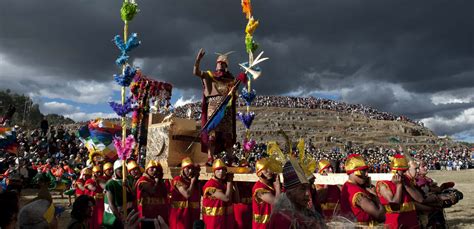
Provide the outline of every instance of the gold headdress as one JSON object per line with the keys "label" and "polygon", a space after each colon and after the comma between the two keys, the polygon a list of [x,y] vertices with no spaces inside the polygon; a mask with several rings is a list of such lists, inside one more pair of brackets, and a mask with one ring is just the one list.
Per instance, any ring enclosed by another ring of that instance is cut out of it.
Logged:
{"label": "gold headdress", "polygon": [[216,53],[214,54],[218,55],[216,62],[223,62],[227,64],[227,66],[229,65],[228,56],[234,52],[235,51],[231,51],[223,54],[221,53]]}
{"label": "gold headdress", "polygon": [[132,161],[134,160],[130,161],[126,164],[128,165],[126,166],[128,171],[130,171],[136,168],[139,168],[138,164],[134,161]]}
{"label": "gold headdress", "polygon": [[89,168],[84,168],[83,170],[82,168],[81,174],[84,175],[92,175],[92,170]]}
{"label": "gold headdress", "polygon": [[102,171],[100,166],[96,166],[98,165],[94,166],[93,165],[92,171],[93,173],[100,172]]}
{"label": "gold headdress", "polygon": [[304,139],[300,138],[298,144],[297,143],[297,148],[299,152],[299,162],[305,174],[308,179],[309,180],[315,176],[313,174],[315,170],[316,170],[317,164],[316,160],[311,156],[305,153],[305,146]]}
{"label": "gold headdress", "polygon": [[113,167],[112,163],[108,162],[103,165],[103,169],[104,171],[110,169],[114,168]]}
{"label": "gold headdress", "polygon": [[390,166],[391,170],[400,171],[404,171],[408,170],[409,167],[407,158],[403,155],[399,154],[395,154],[390,163]]}
{"label": "gold headdress", "polygon": [[160,168],[162,167],[160,163],[158,161],[154,160],[150,160],[145,169],[146,171],[148,168],[155,167]]}
{"label": "gold headdress", "polygon": [[187,167],[193,166],[194,165],[192,159],[189,157],[185,157],[187,158],[183,158],[181,162],[181,169],[183,169]]}
{"label": "gold headdress", "polygon": [[346,161],[345,164],[345,169],[347,174],[349,174],[353,173],[356,175],[361,175],[360,171],[368,168],[368,167],[364,159],[361,155],[355,154],[353,154],[348,156]]}
{"label": "gold headdress", "polygon": [[323,170],[331,166],[331,164],[328,160],[324,159],[323,159],[319,161],[318,166],[318,173],[321,174],[322,174]]}
{"label": "gold headdress", "polygon": [[212,167],[213,171],[224,168],[226,168],[226,166],[224,162],[220,159],[216,159],[213,163]]}

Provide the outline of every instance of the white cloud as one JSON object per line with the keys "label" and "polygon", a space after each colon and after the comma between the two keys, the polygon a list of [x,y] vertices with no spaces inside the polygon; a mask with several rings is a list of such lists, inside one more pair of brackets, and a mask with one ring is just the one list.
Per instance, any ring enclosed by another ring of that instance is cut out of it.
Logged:
{"label": "white cloud", "polygon": [[61,114],[61,115],[70,113],[77,112],[80,110],[79,107],[75,107],[69,104],[54,101],[50,102],[46,102],[39,106],[42,113],[47,114]]}
{"label": "white cloud", "polygon": [[473,101],[474,101],[474,96],[472,93],[473,88],[464,88],[462,89],[454,90],[439,92],[432,95],[431,98],[432,103],[436,105],[443,104],[465,103],[469,103]]}
{"label": "white cloud", "polygon": [[181,97],[175,102],[174,107],[178,107],[183,106],[187,104],[197,102],[197,99],[196,101],[195,96],[192,96],[192,97],[188,99],[183,99],[185,98]]}
{"label": "white cloud", "polygon": [[469,126],[474,126],[474,108],[470,108],[461,112],[459,115],[452,118],[448,118],[436,116],[423,119],[419,120],[424,123],[426,127],[427,127],[442,135],[447,134],[453,134],[459,132],[465,131]]}
{"label": "white cloud", "polygon": [[8,59],[8,57],[0,52],[0,67],[3,71],[0,78],[0,89],[6,89],[8,88],[18,93],[23,93],[35,99],[37,97],[45,97],[53,99],[65,99],[80,103],[95,104],[109,101],[114,91],[119,91],[120,87],[115,83],[111,73],[110,81],[106,82],[89,81],[81,80],[68,80],[58,75],[43,75],[33,68],[32,67],[20,65]]}
{"label": "white cloud", "polygon": [[38,94],[42,97],[67,99],[75,102],[91,104],[97,104],[103,102],[109,101],[114,91],[118,89],[118,87],[115,87],[115,82],[100,83],[92,81],[88,82],[84,81],[71,81],[66,83],[63,87],[51,87],[40,89]]}
{"label": "white cloud", "polygon": [[120,118],[114,113],[107,113],[99,112],[91,113],[79,112],[75,112],[77,113],[73,113],[64,115],[64,116],[72,119],[75,121],[85,121],[92,120],[98,118]]}

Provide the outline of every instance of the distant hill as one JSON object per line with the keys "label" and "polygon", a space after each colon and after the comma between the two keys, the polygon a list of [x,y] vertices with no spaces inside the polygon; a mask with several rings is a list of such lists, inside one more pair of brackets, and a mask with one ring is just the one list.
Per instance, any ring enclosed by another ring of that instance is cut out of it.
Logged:
{"label": "distant hill", "polygon": [[[348,104],[326,99],[279,96],[257,96],[249,111],[256,113],[250,132],[251,137],[259,142],[274,140],[284,142],[283,137],[278,134],[279,129],[283,130],[294,140],[304,138],[320,148],[343,147],[347,144],[369,146],[395,146],[399,144],[417,147],[424,146],[428,147],[451,146],[460,144],[448,138],[441,139],[429,129],[423,126],[423,124],[412,120],[402,115],[397,115],[386,112],[379,111],[373,108],[359,104]],[[176,115],[184,118],[190,114],[193,119],[199,120],[201,103],[197,102],[174,109]],[[243,139],[245,135],[245,127],[238,119],[237,123],[238,139]],[[239,99],[238,111],[245,112],[246,110],[243,101]]]}
{"label": "distant hill", "polygon": [[41,113],[38,104],[34,104],[32,100],[27,96],[14,93],[7,89],[8,90],[0,91],[0,116],[4,115],[8,109],[9,106],[12,105],[16,108],[11,124],[14,125],[18,125],[25,129],[39,128],[41,120],[45,117],[48,121],[50,126],[51,125],[71,124],[75,122],[71,118],[66,118],[62,115],[52,114],[45,115]]}

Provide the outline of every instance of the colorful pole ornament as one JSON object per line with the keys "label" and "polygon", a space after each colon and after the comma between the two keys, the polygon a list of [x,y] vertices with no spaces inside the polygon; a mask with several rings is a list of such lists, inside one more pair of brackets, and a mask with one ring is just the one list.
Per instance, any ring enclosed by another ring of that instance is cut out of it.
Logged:
{"label": "colorful pole ornament", "polygon": [[242,122],[246,129],[246,135],[243,142],[244,148],[247,153],[252,149],[254,144],[249,143],[254,141],[250,139],[250,128],[255,116],[255,112],[250,112],[250,107],[253,101],[256,96],[256,91],[251,88],[251,84],[252,80],[255,80],[260,77],[261,73],[261,68],[256,65],[270,58],[262,58],[263,51],[254,59],[254,52],[256,52],[259,47],[258,43],[255,40],[253,35],[259,25],[259,21],[255,19],[252,15],[252,8],[250,0],[241,0],[242,11],[248,21],[245,30],[245,49],[250,59],[246,62],[239,64],[243,71],[244,71],[247,78],[247,87],[242,89],[240,96],[246,103],[246,113],[239,112],[237,116]]}
{"label": "colorful pole ornament", "polygon": [[[122,137],[114,139],[114,144],[122,161],[122,180],[123,184],[126,184],[126,159],[129,158],[133,147],[131,143],[134,142],[133,136],[126,137],[127,124],[125,119],[127,114],[133,110],[133,106],[132,105],[134,102],[131,97],[126,98],[126,87],[130,86],[131,83],[137,72],[137,69],[127,63],[130,57],[127,53],[139,46],[141,42],[138,39],[138,35],[134,32],[128,39],[128,24],[136,15],[139,12],[138,5],[134,0],[124,0],[124,1],[120,10],[120,16],[124,23],[123,36],[123,40],[120,35],[116,35],[113,40],[115,44],[120,51],[120,55],[115,61],[116,64],[122,68],[122,73],[113,75],[116,83],[121,86],[121,104],[113,102],[108,102],[117,115],[121,117]],[[122,184],[123,215],[127,216],[127,210],[126,206],[127,202],[126,197],[126,187]]]}

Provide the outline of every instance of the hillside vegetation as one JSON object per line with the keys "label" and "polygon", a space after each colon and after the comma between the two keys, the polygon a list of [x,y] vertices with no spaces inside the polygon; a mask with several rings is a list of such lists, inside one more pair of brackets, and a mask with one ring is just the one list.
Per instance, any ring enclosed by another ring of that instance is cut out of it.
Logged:
{"label": "hillside vegetation", "polygon": [[16,110],[11,121],[11,125],[18,125],[26,129],[39,128],[41,120],[45,117],[48,121],[50,125],[69,124],[75,123],[72,119],[66,118],[62,115],[52,114],[45,115],[41,113],[39,105],[34,103],[29,96],[13,93],[8,89],[4,91],[0,91],[0,117],[5,115],[10,105],[14,106]]}

